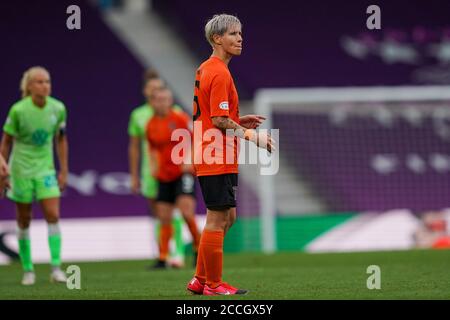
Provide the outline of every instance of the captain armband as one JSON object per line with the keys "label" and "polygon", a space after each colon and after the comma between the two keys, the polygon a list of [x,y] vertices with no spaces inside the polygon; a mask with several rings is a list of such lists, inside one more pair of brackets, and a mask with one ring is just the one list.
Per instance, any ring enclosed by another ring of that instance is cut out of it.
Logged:
{"label": "captain armband", "polygon": [[58,130],[58,134],[61,136],[65,136],[66,134],[66,123],[64,122],[62,123],[61,123]]}

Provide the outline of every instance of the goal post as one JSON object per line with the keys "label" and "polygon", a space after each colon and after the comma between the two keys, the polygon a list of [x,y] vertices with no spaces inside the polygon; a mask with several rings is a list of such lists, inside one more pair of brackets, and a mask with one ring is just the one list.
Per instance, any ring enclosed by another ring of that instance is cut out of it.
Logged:
{"label": "goal post", "polygon": [[[301,173],[297,180],[304,181],[311,186],[311,198],[316,197],[329,212],[350,210],[357,212],[387,209],[393,206],[411,204],[411,209],[421,209],[436,200],[441,203],[446,200],[428,194],[425,189],[433,185],[430,176],[440,173],[438,187],[447,178],[446,161],[450,159],[450,86],[403,86],[399,87],[372,87],[259,89],[254,97],[254,112],[267,118],[261,128],[279,129],[280,134],[277,146],[281,158],[285,158],[288,164]],[[301,208],[308,199],[293,195],[291,199],[285,198],[281,201],[276,193],[284,182],[278,175],[259,175],[257,191],[260,205],[261,243],[263,252],[270,253],[277,251],[277,216],[286,214],[281,207]],[[408,198],[401,189],[412,177],[418,177],[411,184],[411,196],[419,194],[421,199]],[[318,161],[328,157],[336,157],[336,163],[327,170],[327,161]],[[391,197],[386,197],[383,189],[392,187]],[[328,141],[336,141],[339,145],[327,145]],[[358,154],[362,160],[352,157],[346,155]],[[305,125],[317,121],[316,127]],[[387,146],[383,154],[383,143]],[[364,149],[364,145],[374,147]],[[312,134],[307,132],[313,128]]]}

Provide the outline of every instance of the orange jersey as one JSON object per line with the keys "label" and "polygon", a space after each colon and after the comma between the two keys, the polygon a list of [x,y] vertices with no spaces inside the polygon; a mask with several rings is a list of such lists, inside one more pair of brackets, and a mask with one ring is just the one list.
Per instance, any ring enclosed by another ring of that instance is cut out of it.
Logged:
{"label": "orange jersey", "polygon": [[150,150],[156,157],[158,170],[155,176],[160,182],[170,182],[175,180],[182,175],[181,165],[173,162],[171,157],[173,148],[180,142],[176,141],[171,141],[172,132],[177,129],[189,129],[189,117],[183,112],[176,112],[172,110],[164,117],[154,115],[147,124],[146,132]]}
{"label": "orange jersey", "polygon": [[[238,173],[238,145],[236,137],[228,137],[213,125],[212,121],[212,117],[221,116],[228,117],[239,124],[239,104],[237,91],[235,87],[233,79],[227,66],[222,60],[216,57],[211,57],[200,65],[196,73],[194,93],[193,113],[194,127],[194,150],[193,154],[194,166],[197,176],[217,175],[231,173]],[[212,138],[210,129],[215,129],[214,137],[218,132],[220,141]]]}

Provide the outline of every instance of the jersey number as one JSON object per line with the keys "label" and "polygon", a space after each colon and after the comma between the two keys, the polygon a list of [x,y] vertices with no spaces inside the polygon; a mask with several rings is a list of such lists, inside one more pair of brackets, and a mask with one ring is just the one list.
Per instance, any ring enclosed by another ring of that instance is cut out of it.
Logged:
{"label": "jersey number", "polygon": [[[194,101],[196,105],[196,112],[193,116],[193,121],[195,121],[199,118],[201,114],[200,110],[200,106],[198,100],[198,96],[196,95],[194,95]],[[199,90],[200,83],[198,79],[197,81],[196,79],[195,84],[196,91]]]}

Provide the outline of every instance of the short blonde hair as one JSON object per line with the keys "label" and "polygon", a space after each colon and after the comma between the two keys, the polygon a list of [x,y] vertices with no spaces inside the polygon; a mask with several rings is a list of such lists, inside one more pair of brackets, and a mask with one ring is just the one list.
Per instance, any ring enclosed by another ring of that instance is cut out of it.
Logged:
{"label": "short blonde hair", "polygon": [[205,36],[208,42],[214,47],[213,35],[218,35],[222,36],[229,28],[235,25],[242,27],[240,20],[236,16],[225,14],[218,14],[220,15],[215,15],[206,23],[205,28]]}
{"label": "short blonde hair", "polygon": [[35,66],[26,70],[23,75],[20,84],[20,89],[22,93],[22,98],[29,96],[30,94],[28,87],[30,82],[34,76],[35,73],[39,71],[43,71],[49,75],[50,75],[49,71],[43,67],[39,66]]}

